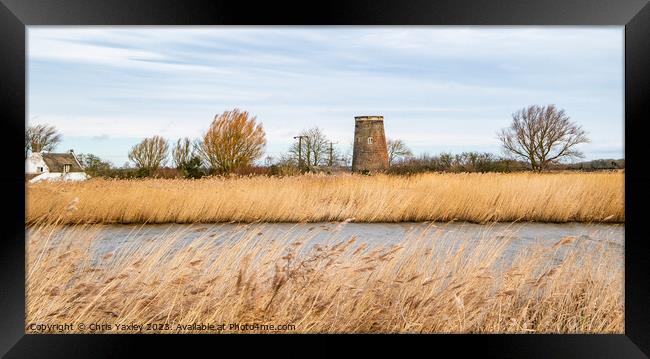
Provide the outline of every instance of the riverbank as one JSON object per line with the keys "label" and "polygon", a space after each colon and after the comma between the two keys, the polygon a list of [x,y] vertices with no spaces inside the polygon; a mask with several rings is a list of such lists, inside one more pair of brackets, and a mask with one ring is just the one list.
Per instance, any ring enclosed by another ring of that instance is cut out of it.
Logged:
{"label": "riverbank", "polygon": [[[456,245],[450,245],[443,232],[433,226],[403,236],[400,241],[371,245],[339,230],[342,223],[314,243],[316,229],[274,233],[257,225],[241,226],[242,236],[233,237],[201,226],[192,229],[195,236],[188,240],[188,231],[162,230],[151,235],[134,229],[114,247],[99,244],[107,228],[99,226],[32,227],[28,236],[26,288],[26,331],[30,333],[70,326],[65,333],[163,333],[206,332],[199,324],[214,324],[207,332],[271,332],[270,325],[283,326],[278,332],[318,333],[622,333],[624,328],[623,253],[619,245],[575,236],[559,236],[546,245],[536,245],[508,254],[512,239],[502,231],[480,233],[471,241],[465,240],[466,233],[457,232]],[[259,325],[245,331],[229,324]],[[134,326],[119,327],[119,323],[130,323]]]}
{"label": "riverbank", "polygon": [[434,173],[410,176],[314,175],[283,177],[208,178],[196,180],[174,179],[114,180],[96,179],[73,183],[40,183],[26,185],[26,223],[30,225],[49,223],[68,224],[91,223],[134,223],[309,222],[350,221],[371,223],[380,222],[465,221],[474,223],[525,221],[552,222],[593,222],[624,223],[624,174],[620,172],[595,173],[485,173]]}

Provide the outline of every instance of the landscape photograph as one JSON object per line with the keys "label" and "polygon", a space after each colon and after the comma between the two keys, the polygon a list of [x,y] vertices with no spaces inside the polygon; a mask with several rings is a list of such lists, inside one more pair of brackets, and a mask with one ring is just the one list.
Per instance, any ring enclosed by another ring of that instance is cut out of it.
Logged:
{"label": "landscape photograph", "polygon": [[30,26],[27,30],[27,114],[25,132],[25,332],[35,334],[177,334],[406,333],[624,334],[624,251],[624,28],[620,26],[563,27],[429,26]]}

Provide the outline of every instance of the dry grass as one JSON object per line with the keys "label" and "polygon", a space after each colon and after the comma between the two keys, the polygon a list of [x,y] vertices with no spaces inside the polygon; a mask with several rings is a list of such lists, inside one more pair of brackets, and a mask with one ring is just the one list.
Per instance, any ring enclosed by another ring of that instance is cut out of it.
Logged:
{"label": "dry grass", "polygon": [[[505,174],[425,174],[408,177],[347,175],[325,176],[309,175],[283,178],[269,177],[187,180],[110,180],[96,179],[79,183],[38,183],[27,187],[26,223],[185,223],[208,222],[307,222],[342,221],[352,217],[357,222],[445,221],[455,220],[477,222],[501,221],[582,222],[624,222],[624,173],[613,173],[553,173],[541,174],[527,173]],[[71,204],[76,210],[60,216]]]}
{"label": "dry grass", "polygon": [[[325,332],[364,333],[368,332],[455,333],[623,333],[624,323],[622,254],[604,246],[586,248],[575,238],[559,238],[555,246],[535,249],[516,257],[512,263],[501,261],[507,242],[488,237],[473,248],[445,248],[432,236],[421,235],[404,239],[399,246],[367,248],[351,239],[324,241],[319,247],[307,246],[308,237],[293,242],[254,233],[239,241],[225,241],[207,231],[189,245],[179,246],[179,234],[168,233],[149,241],[137,241],[94,259],[91,254],[98,227],[70,226],[63,233],[60,227],[41,226],[31,228],[27,250],[27,332],[30,324],[110,324],[112,329],[105,332],[134,332],[127,329],[116,329],[117,324],[162,324],[170,326],[168,332],[186,332],[178,324],[223,323],[293,324],[296,332]],[[551,259],[561,252],[560,261]]]}

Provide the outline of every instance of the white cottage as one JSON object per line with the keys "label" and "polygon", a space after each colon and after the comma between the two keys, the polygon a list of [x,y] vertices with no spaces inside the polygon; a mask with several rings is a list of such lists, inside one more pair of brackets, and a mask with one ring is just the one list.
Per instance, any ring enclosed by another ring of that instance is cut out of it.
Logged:
{"label": "white cottage", "polygon": [[26,160],[26,175],[30,183],[38,182],[43,180],[54,181],[79,181],[88,179],[90,177],[86,173],[74,154],[72,150],[67,153],[53,153],[33,152]]}

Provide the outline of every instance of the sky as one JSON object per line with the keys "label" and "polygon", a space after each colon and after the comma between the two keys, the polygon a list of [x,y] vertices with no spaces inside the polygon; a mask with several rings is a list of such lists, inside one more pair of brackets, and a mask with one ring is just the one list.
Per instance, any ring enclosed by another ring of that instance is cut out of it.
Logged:
{"label": "sky", "polygon": [[215,115],[237,107],[251,113],[263,124],[267,141],[265,156],[277,156],[287,151],[299,131],[318,126],[343,153],[351,149],[355,115],[383,115],[387,138],[402,139],[415,154],[472,151],[502,153],[495,133],[510,124],[513,112],[531,104],[558,106],[587,131],[591,143],[580,145],[586,159],[624,158],[623,26],[581,27],[302,26],[272,27],[254,26],[151,27],[57,27],[29,26],[28,31],[28,65],[27,124],[53,124],[64,136],[56,151],[74,149],[76,153],[92,153],[119,166],[128,161],[128,149],[146,137],[160,135],[172,141],[182,137],[198,138],[209,126]]}

